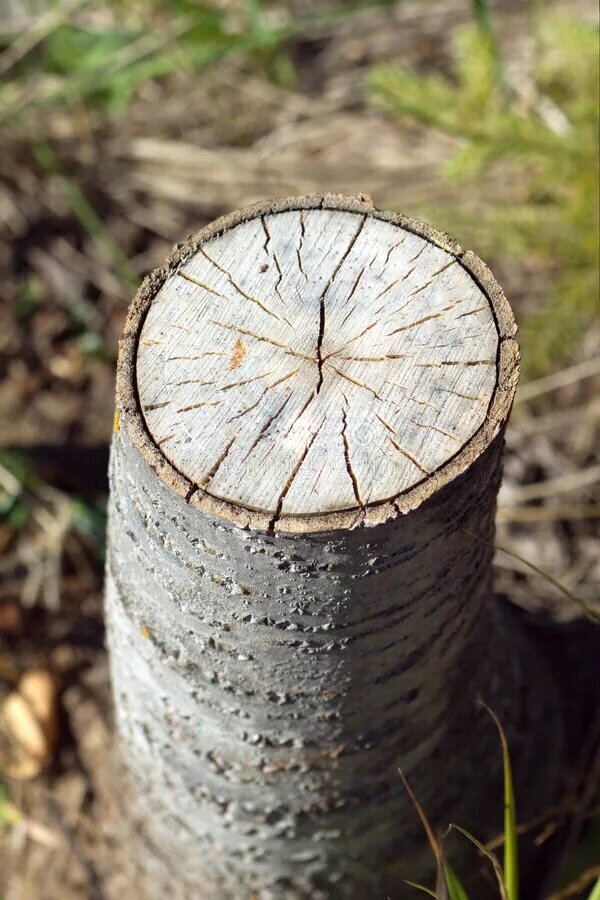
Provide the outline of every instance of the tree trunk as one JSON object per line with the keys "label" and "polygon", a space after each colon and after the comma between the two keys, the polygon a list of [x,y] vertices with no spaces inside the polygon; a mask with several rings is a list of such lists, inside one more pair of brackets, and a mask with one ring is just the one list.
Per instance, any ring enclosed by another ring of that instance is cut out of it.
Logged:
{"label": "tree trunk", "polygon": [[503,433],[517,383],[518,359],[512,314],[497,283],[479,259],[423,223],[376,211],[365,198],[307,197],[258,206],[219,220],[176,249],[165,267],[146,279],[131,308],[120,353],[117,418],[112,452],[107,603],[108,632],[118,727],[136,791],[156,878],[148,896],[179,884],[183,895],[195,898],[403,897],[402,878],[426,878],[432,861],[398,772],[401,768],[434,823],[455,821],[482,836],[501,827],[501,765],[497,733],[476,700],[482,696],[502,718],[512,750],[523,816],[542,806],[555,789],[560,742],[541,752],[534,736],[557,726],[551,702],[532,695],[539,664],[492,595],[491,570],[495,501],[500,479]]}

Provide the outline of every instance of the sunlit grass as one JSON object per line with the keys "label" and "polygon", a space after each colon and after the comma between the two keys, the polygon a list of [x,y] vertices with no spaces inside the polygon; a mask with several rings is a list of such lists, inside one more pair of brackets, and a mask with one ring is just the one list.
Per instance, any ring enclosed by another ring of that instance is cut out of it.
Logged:
{"label": "sunlit grass", "polygon": [[[569,361],[589,325],[598,315],[598,267],[600,259],[598,192],[599,115],[598,110],[598,29],[565,14],[538,15],[533,29],[537,50],[534,68],[527,76],[526,98],[522,84],[507,85],[487,3],[474,0],[475,24],[459,32],[455,50],[455,77],[422,73],[391,64],[375,66],[368,79],[368,91],[375,104],[404,122],[418,123],[445,133],[456,141],[457,149],[444,168],[445,179],[457,189],[448,205],[435,207],[436,220],[487,257],[515,259],[551,274],[551,288],[536,308],[520,318],[524,369],[527,378],[543,375]],[[464,184],[476,185],[482,199],[471,211],[458,201]],[[486,198],[486,176],[496,173],[507,187],[502,197]]]}
{"label": "sunlit grass", "polygon": [[[495,876],[500,900],[519,900],[519,872],[516,803],[513,785],[510,755],[505,733],[497,716],[483,701],[482,705],[492,718],[498,731],[502,754],[504,794],[504,860],[502,866],[494,853],[469,831],[457,824],[451,823],[447,832],[455,831],[461,834],[478,849],[481,854],[491,863]],[[445,858],[443,840],[438,838],[412,788],[402,772],[400,772],[404,785],[421,821],[435,860],[437,873],[435,890],[426,886],[410,881],[405,882],[410,886],[438,900],[475,900],[470,898],[460,879]]]}

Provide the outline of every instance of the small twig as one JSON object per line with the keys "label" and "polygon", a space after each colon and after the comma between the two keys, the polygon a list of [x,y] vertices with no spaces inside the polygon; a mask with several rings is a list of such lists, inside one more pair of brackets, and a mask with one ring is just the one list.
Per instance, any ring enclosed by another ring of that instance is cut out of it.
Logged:
{"label": "small twig", "polygon": [[541,576],[560,591],[564,595],[582,609],[589,618],[596,623],[600,623],[600,613],[587,604],[583,599],[576,595],[555,578],[528,560],[508,548],[492,543],[466,528],[461,530],[471,537],[484,543],[493,549],[507,554],[521,562],[537,574]]}
{"label": "small twig", "polygon": [[[539,826],[545,825],[546,827],[553,826],[558,829],[564,820],[575,812],[584,809],[586,818],[592,818],[600,812],[600,806],[591,809],[587,809],[584,804],[574,805],[565,804],[550,808],[546,812],[527,822],[518,824],[516,828],[518,834],[523,835],[529,833]],[[497,834],[495,837],[486,842],[485,846],[491,851],[503,846],[505,839],[504,834]]]}
{"label": "small twig", "polygon": [[589,504],[585,505],[564,504],[562,505],[528,506],[510,506],[499,508],[497,518],[499,522],[540,523],[546,522],[588,520],[600,519],[600,505]]}
{"label": "small twig", "polygon": [[600,878],[600,865],[594,865],[586,870],[573,882],[565,888],[550,895],[548,900],[566,900],[566,898],[572,898],[580,897],[583,890],[589,886],[594,880]]}
{"label": "small twig", "polygon": [[512,506],[517,506],[532,500],[547,498],[585,488],[600,483],[600,465],[595,465],[580,471],[561,476],[557,478],[519,487],[513,491],[510,498]]}
{"label": "small twig", "polygon": [[549,392],[553,391],[587,378],[600,374],[600,355],[568,368],[522,385],[518,390],[515,402],[525,402]]}
{"label": "small twig", "polygon": [[547,414],[539,416],[525,416],[519,418],[513,427],[513,437],[522,438],[554,431],[593,419],[600,418],[600,400],[596,397],[589,402],[573,407],[558,411],[554,410]]}

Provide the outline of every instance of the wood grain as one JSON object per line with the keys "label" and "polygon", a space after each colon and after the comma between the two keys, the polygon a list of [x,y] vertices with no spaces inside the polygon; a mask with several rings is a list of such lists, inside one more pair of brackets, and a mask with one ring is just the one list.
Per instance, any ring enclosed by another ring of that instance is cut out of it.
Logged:
{"label": "wood grain", "polygon": [[232,505],[265,513],[273,527],[282,516],[300,517],[346,510],[360,511],[406,492],[442,468],[481,429],[497,384],[498,328],[490,300],[456,255],[402,226],[359,210],[300,208],[255,215],[208,240],[171,272],[154,296],[139,336],[136,367],[139,398],[148,433],[172,466],[203,493]]}

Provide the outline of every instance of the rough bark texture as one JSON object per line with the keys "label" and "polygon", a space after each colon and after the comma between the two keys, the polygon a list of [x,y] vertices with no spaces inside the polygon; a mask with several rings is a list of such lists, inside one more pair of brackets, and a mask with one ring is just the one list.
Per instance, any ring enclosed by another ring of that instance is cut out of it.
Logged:
{"label": "rough bark texture", "polygon": [[[540,808],[554,791],[561,750],[557,740],[541,752],[533,739],[538,733],[559,733],[550,691],[533,697],[541,669],[511,621],[493,601],[491,574],[494,510],[501,469],[502,435],[516,383],[516,354],[510,310],[484,265],[429,228],[399,217],[383,216],[362,200],[325,197],[288,201],[239,213],[206,229],[175,253],[166,268],[145,282],[132,308],[121,353],[117,419],[111,463],[111,499],[107,577],[107,620],[117,720],[151,850],[154,879],[147,895],[160,897],[166,886],[192,898],[343,898],[403,896],[401,878],[424,878],[432,866],[419,824],[396,771],[400,766],[434,822],[455,821],[483,835],[501,825],[501,771],[497,733],[475,700],[482,696],[502,718],[513,753],[523,818]],[[136,365],[138,340],[153,298],[177,268],[210,239],[241,222],[277,211],[322,207],[346,210],[392,222],[444,249],[471,272],[491,304],[498,335],[496,381],[484,422],[462,448],[430,476],[386,501],[302,516],[274,516],[274,509],[252,510],[210,494],[171,463],[155,442],[139,407]]]}

